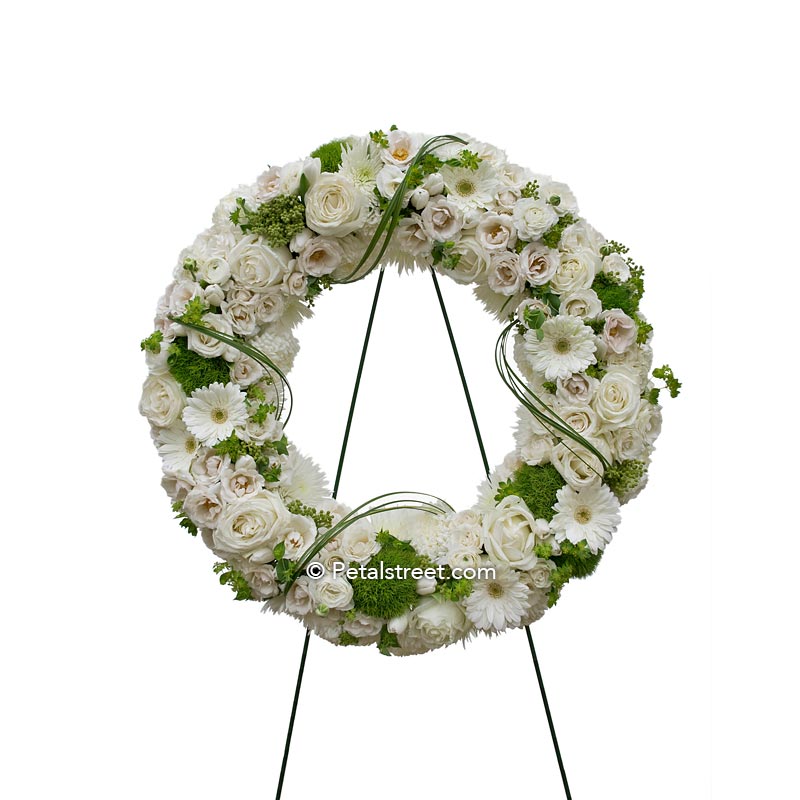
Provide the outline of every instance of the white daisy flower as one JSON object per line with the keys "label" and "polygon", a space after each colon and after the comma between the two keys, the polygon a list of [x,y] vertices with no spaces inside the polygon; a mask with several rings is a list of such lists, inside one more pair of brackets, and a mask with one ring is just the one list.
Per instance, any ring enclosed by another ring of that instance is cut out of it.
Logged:
{"label": "white daisy flower", "polygon": [[487,162],[481,162],[476,170],[463,167],[444,166],[441,170],[441,174],[448,193],[448,199],[463,210],[481,207],[486,208],[492,203],[498,180],[495,172]]}
{"label": "white daisy flower", "polygon": [[361,190],[371,197],[376,184],[378,174],[384,166],[379,152],[371,147],[370,139],[364,138],[358,138],[342,145],[342,160],[339,173],[346,177]]}
{"label": "white daisy flower", "polygon": [[551,381],[556,379],[569,377],[574,373],[580,373],[588,366],[596,361],[595,356],[596,343],[593,331],[578,317],[561,314],[544,322],[541,328],[544,337],[539,341],[535,330],[526,330],[524,348],[531,366],[536,372],[544,373],[545,379]]}
{"label": "white daisy flower", "polygon": [[183,420],[190,432],[196,436],[202,444],[213,445],[229,437],[237,426],[245,425],[247,421],[246,395],[233,383],[222,384],[215,382],[204,388],[196,389],[188,400],[187,405],[183,412]]}
{"label": "white daisy flower", "polygon": [[619,513],[620,505],[618,500],[606,485],[598,482],[577,491],[568,485],[561,488],[557,494],[557,501],[554,507],[556,513],[551,523],[551,527],[557,541],[562,541],[566,539],[575,544],[585,540],[591,552],[596,553],[608,544],[621,519]]}
{"label": "white daisy flower", "polygon": [[199,449],[199,443],[197,439],[185,426],[181,421],[177,421],[171,427],[158,430],[157,443],[157,449],[163,460],[164,468],[171,472],[188,472],[194,457]]}
{"label": "white daisy flower", "polygon": [[502,565],[495,565],[495,574],[493,578],[474,580],[472,593],[463,601],[467,618],[479,629],[486,631],[502,631],[509,627],[519,627],[522,620],[530,610],[530,589],[520,578],[519,573]]}

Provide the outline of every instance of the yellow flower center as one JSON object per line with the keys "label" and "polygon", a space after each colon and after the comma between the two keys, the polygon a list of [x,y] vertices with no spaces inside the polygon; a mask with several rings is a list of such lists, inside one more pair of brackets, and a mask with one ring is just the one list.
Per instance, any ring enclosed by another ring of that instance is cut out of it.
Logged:
{"label": "yellow flower center", "polygon": [[399,146],[393,150],[392,153],[393,158],[399,161],[403,161],[407,158],[409,154],[407,149],[401,146]]}
{"label": "yellow flower center", "polygon": [[475,186],[473,182],[466,179],[463,179],[456,184],[456,190],[458,194],[464,197],[471,196],[475,191]]}
{"label": "yellow flower center", "polygon": [[574,518],[578,523],[583,524],[587,524],[591,520],[592,516],[591,509],[586,506],[580,506],[575,510],[574,514]]}
{"label": "yellow flower center", "polygon": [[569,352],[571,348],[569,340],[565,338],[561,338],[555,341],[554,347],[555,351],[561,354],[565,354]]}
{"label": "yellow flower center", "polygon": [[496,582],[491,582],[487,588],[487,592],[490,597],[497,599],[503,596],[504,592],[502,585]]}
{"label": "yellow flower center", "polygon": [[226,409],[218,408],[212,411],[211,415],[212,421],[218,424],[221,424],[227,421],[228,417],[228,413]]}
{"label": "yellow flower center", "polygon": [[185,440],[185,449],[187,453],[193,453],[197,449],[197,445],[196,440],[192,437],[190,437]]}

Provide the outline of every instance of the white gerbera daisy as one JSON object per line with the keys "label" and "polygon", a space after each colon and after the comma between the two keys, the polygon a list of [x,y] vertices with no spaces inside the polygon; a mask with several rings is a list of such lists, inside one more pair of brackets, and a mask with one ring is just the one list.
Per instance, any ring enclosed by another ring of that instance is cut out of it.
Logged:
{"label": "white gerbera daisy", "polygon": [[355,139],[342,145],[342,160],[339,173],[347,178],[361,190],[371,196],[376,185],[377,176],[383,166],[382,160],[379,151],[371,146],[370,140],[364,137]]}
{"label": "white gerbera daisy", "polygon": [[223,384],[216,382],[204,388],[194,390],[183,412],[183,420],[190,432],[196,436],[202,444],[213,445],[229,437],[234,431],[235,427],[245,425],[247,421],[246,395],[233,383]]}
{"label": "white gerbera daisy", "polygon": [[531,366],[537,372],[543,373],[546,380],[551,381],[561,378],[568,378],[574,373],[580,373],[588,366],[596,361],[595,355],[596,343],[593,331],[578,317],[561,314],[553,318],[545,320],[541,328],[543,337],[540,341],[535,330],[526,330],[524,348]]}
{"label": "white gerbera daisy", "polygon": [[188,472],[194,457],[199,449],[199,443],[197,439],[180,420],[169,427],[158,430],[157,449],[162,458],[165,470],[172,472]]}
{"label": "white gerbera daisy", "polygon": [[461,167],[444,166],[441,170],[441,174],[448,193],[448,199],[463,210],[488,207],[491,203],[498,184],[498,177],[488,162],[483,161],[479,165],[477,170]]}
{"label": "white gerbera daisy", "polygon": [[519,572],[502,565],[496,565],[494,578],[474,580],[472,593],[463,601],[467,617],[477,628],[486,631],[502,631],[509,627],[519,627],[530,609],[530,589],[520,578]]}
{"label": "white gerbera daisy", "polygon": [[591,552],[596,553],[604,548],[611,540],[613,534],[620,522],[619,501],[605,484],[597,482],[578,491],[567,485],[559,489],[554,507],[556,512],[550,525],[558,542],[566,539],[575,544],[585,540]]}

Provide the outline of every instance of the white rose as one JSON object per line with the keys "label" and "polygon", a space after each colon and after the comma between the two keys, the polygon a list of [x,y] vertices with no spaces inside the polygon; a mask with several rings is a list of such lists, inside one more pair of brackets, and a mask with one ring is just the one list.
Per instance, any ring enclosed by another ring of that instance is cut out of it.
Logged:
{"label": "white rose", "polygon": [[228,504],[220,516],[213,538],[215,548],[222,553],[247,556],[252,563],[267,563],[274,560],[273,547],[278,543],[280,534],[287,526],[290,515],[281,498],[276,493],[264,491],[256,495],[237,500]]}
{"label": "white rose", "polygon": [[488,276],[488,285],[495,292],[507,296],[511,296],[520,292],[525,287],[525,276],[521,270],[519,256],[513,252],[507,250],[492,254]]}
{"label": "white rose", "polygon": [[303,273],[316,277],[330,274],[340,266],[344,260],[344,252],[338,241],[324,237],[316,237],[305,246],[297,260],[296,268]]}
{"label": "white rose", "polygon": [[231,274],[230,267],[226,258],[222,256],[215,256],[206,261],[198,262],[197,277],[209,284],[224,284],[229,278]]}
{"label": "white rose", "polygon": [[152,425],[159,427],[170,427],[179,417],[187,400],[179,384],[170,375],[150,375],[144,382],[139,408],[140,413],[147,418]]}
{"label": "white rose", "polygon": [[516,318],[527,327],[525,319],[525,312],[537,310],[542,312],[546,318],[552,317],[551,307],[538,298],[525,298],[518,306],[515,313]]}
{"label": "white rose", "polygon": [[306,275],[298,271],[287,272],[283,279],[282,285],[284,292],[288,295],[299,297],[305,297],[308,290],[308,279]]}
{"label": "white rose", "polygon": [[534,286],[540,286],[550,281],[561,263],[558,251],[547,247],[540,243],[530,243],[520,252],[520,266],[527,282]]}
{"label": "white rose", "polygon": [[323,577],[312,582],[311,589],[314,598],[318,606],[323,606],[329,609],[347,610],[353,607],[353,587],[344,577],[334,577],[327,572]]}
{"label": "white rose", "polygon": [[232,279],[239,285],[252,290],[260,291],[279,283],[291,258],[290,252],[287,247],[272,248],[263,243],[257,235],[247,235],[241,239],[228,255],[228,262],[230,266]]}
{"label": "white rose", "polygon": [[454,268],[441,271],[458,283],[465,284],[482,281],[490,268],[490,256],[479,244],[473,236],[466,236],[458,240],[450,253],[460,256],[458,263]]}
{"label": "white rose", "polygon": [[300,616],[304,616],[309,614],[314,610],[316,603],[315,597],[313,591],[313,582],[305,575],[301,575],[294,582],[288,591],[285,596],[285,608],[288,613]]}
{"label": "white rose", "polygon": [[237,358],[231,363],[230,371],[231,381],[245,387],[250,386],[262,379],[264,372],[263,367],[253,359],[240,353]]}
{"label": "white rose", "polygon": [[509,215],[497,214],[484,215],[475,230],[475,238],[484,249],[490,252],[501,252],[514,247],[517,237],[512,219]]}
{"label": "white rose", "polygon": [[[189,349],[207,358],[212,358],[221,356],[228,359],[234,358],[236,351],[231,348],[223,342],[211,335],[200,331],[189,329],[187,344]],[[231,323],[223,315],[210,313],[203,316],[202,323],[207,328],[230,336],[233,332]]]}
{"label": "white rose", "polygon": [[380,549],[375,531],[372,526],[356,523],[345,529],[341,536],[339,552],[344,562],[349,564],[350,562],[365,563]]}
{"label": "white rose", "polygon": [[276,572],[274,566],[270,564],[264,565],[253,565],[246,561],[237,564],[251,589],[255,598],[259,600],[266,600],[279,594],[280,589],[276,576]]}
{"label": "white rose", "polygon": [[254,334],[258,328],[258,321],[256,317],[254,303],[231,302],[223,301],[221,306],[222,310],[222,315],[228,322],[232,330],[236,333],[242,336],[250,336]]}
{"label": "white rose", "polygon": [[201,448],[191,467],[192,474],[197,483],[207,485],[218,483],[224,470],[230,467],[231,460],[228,455],[220,455],[212,450],[205,448]]}
{"label": "white rose", "polygon": [[565,252],[576,252],[582,250],[589,250],[595,254],[599,258],[600,250],[606,243],[604,237],[590,225],[583,220],[581,220],[565,228],[559,242],[559,249]]}
{"label": "white rose", "polygon": [[343,627],[345,631],[360,639],[378,637],[384,624],[383,620],[371,617],[359,612],[351,619],[346,619]]}
{"label": "white rose", "polygon": [[556,410],[560,417],[578,433],[587,438],[593,436],[598,430],[600,426],[596,413],[589,405],[565,405],[563,406],[558,406]]}
{"label": "white rose", "polygon": [[401,253],[416,257],[426,256],[431,253],[432,243],[422,225],[422,219],[417,213],[401,219],[395,231],[395,240]]}
{"label": "white rose", "polygon": [[435,595],[425,599],[417,605],[409,615],[409,625],[403,636],[404,641],[408,636],[413,642],[410,649],[417,650],[421,643],[428,650],[449,644],[462,638],[469,629],[470,625],[462,608],[456,603],[441,599]]}
{"label": "white rose", "polygon": [[651,404],[648,400],[644,399],[640,401],[638,413],[636,420],[636,427],[642,436],[645,443],[652,446],[659,435],[661,431],[662,421],[661,406]]}
{"label": "white rose", "polygon": [[310,548],[314,541],[317,531],[314,522],[306,516],[291,513],[284,528],[278,536],[278,540],[285,545],[285,557],[293,560],[297,559]]}
{"label": "white rose", "polygon": [[634,427],[626,427],[615,431],[610,434],[610,442],[613,456],[616,461],[637,460],[645,453],[645,443],[642,435],[638,429]]}
{"label": "white rose", "polygon": [[599,265],[599,259],[592,251],[585,249],[561,253],[559,266],[551,279],[551,284],[556,293],[563,294],[591,288]]}
{"label": "white rose", "polygon": [[422,225],[429,238],[435,241],[456,241],[461,235],[462,215],[457,206],[443,196],[439,196],[428,203],[421,215]]}
{"label": "white rose", "polygon": [[593,402],[593,406],[599,417],[607,427],[613,429],[618,428],[630,423],[636,416],[639,410],[641,389],[634,371],[627,367],[621,366],[612,366],[600,381]]}
{"label": "white rose", "polygon": [[620,282],[626,282],[630,277],[630,267],[624,257],[618,253],[611,253],[603,258],[602,265],[602,271],[609,274],[616,276]]}
{"label": "white rose", "polygon": [[636,322],[629,316],[619,309],[612,309],[604,312],[601,318],[606,321],[601,334],[602,343],[612,352],[618,354],[626,353],[636,342],[638,334],[638,328]]}
{"label": "white rose", "polygon": [[545,559],[537,559],[536,563],[529,571],[529,575],[531,583],[536,589],[549,589],[552,583],[551,573],[556,569],[556,565],[553,561]]}
{"label": "white rose", "polygon": [[560,314],[580,317],[583,319],[593,319],[602,313],[602,304],[594,290],[590,289],[580,289],[561,296],[560,309]]}
{"label": "white rose", "polygon": [[352,182],[340,175],[324,173],[305,195],[307,226],[318,233],[338,238],[353,232],[364,224],[369,209],[366,197]]}
{"label": "white rose", "polygon": [[183,280],[175,283],[168,287],[165,298],[167,310],[171,316],[180,316],[185,310],[187,303],[194,298],[203,296],[203,290],[199,283],[189,280]]}
{"label": "white rose", "polygon": [[[582,445],[569,440],[569,448],[562,443],[555,446],[551,454],[551,461],[563,478],[573,489],[578,490],[594,484],[601,479],[604,472],[603,464],[596,455]],[[609,461],[611,454],[609,448],[601,439],[593,439],[592,443]]]}
{"label": "white rose", "polygon": [[541,530],[530,511],[521,499],[515,496],[505,497],[494,509],[487,512],[484,517],[482,535],[482,543],[487,553],[495,563],[503,563],[520,570],[530,569],[536,563],[536,557],[533,551],[537,541],[537,533]]}
{"label": "white rose", "polygon": [[254,302],[254,308],[256,317],[260,324],[264,324],[274,322],[280,319],[284,312],[286,306],[286,302],[283,294],[278,287],[274,287],[256,295]]}
{"label": "white rose", "polygon": [[305,174],[310,186],[313,186],[319,177],[321,169],[321,161],[317,158],[307,158],[304,160],[292,162],[286,165],[281,168],[279,184],[280,188],[280,193],[288,195],[295,195],[299,192],[301,179]]}
{"label": "white rose", "polygon": [[256,188],[256,197],[259,202],[263,203],[277,196],[280,192],[280,181],[281,171],[280,167],[272,167],[257,177]]}
{"label": "white rose", "polygon": [[543,200],[531,198],[523,198],[518,201],[514,207],[513,214],[513,220],[520,238],[527,241],[538,239],[558,221],[558,216],[554,208]]}

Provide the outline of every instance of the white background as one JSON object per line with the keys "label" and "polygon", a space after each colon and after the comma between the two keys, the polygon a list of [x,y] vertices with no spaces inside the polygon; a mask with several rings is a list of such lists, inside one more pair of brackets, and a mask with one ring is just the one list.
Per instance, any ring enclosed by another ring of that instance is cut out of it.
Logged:
{"label": "white background", "polygon": [[[533,629],[575,798],[710,798],[728,798],[794,796],[797,693],[795,564],[796,422],[796,44],[785,3],[556,3],[435,5],[408,1],[391,3],[185,3],[25,3],[3,12],[0,37],[3,95],[2,192],[5,366],[2,397],[4,448],[0,789],[7,798],[273,797],[303,634],[296,621],[259,615],[257,604],[236,604],[210,573],[213,556],[172,522],[157,457],[136,407],[145,369],[138,349],[177,254],[207,224],[217,198],[267,167],[303,156],[323,140],[391,125],[434,133],[465,131],[505,148],[512,159],[572,184],[587,218],[609,237],[623,240],[647,269],[646,313],[656,327],[656,362],[670,362],[686,386],[679,400],[669,402],[647,492],[625,509],[623,525],[595,577],[569,587],[558,607]],[[561,789],[525,637],[520,631],[421,657],[385,660],[374,650],[343,650],[313,638],[284,797],[561,797]],[[385,287],[340,494],[353,505],[381,490],[408,488],[440,493],[462,508],[470,505],[482,469],[429,280],[389,275]],[[372,280],[322,298],[317,319],[301,331],[303,347],[292,381],[298,398],[290,435],[332,473],[372,290]],[[493,464],[511,448],[512,404],[498,383],[490,356],[497,328],[463,288],[444,285]]]}

